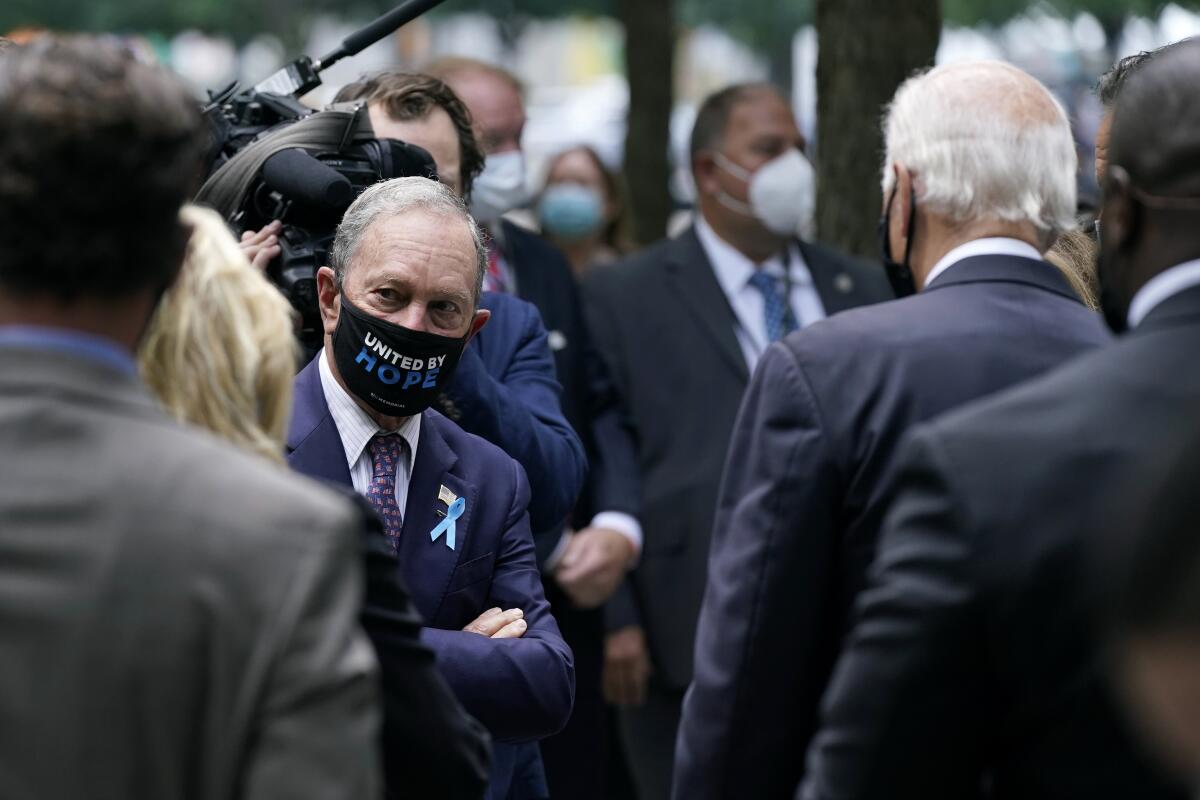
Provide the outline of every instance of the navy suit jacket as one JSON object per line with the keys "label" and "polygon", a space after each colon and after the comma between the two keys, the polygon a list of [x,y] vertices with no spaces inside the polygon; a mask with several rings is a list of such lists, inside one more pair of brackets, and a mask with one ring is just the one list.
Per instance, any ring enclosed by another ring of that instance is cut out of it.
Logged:
{"label": "navy suit jacket", "polygon": [[769,348],[757,367],[735,425],[715,520],[707,586],[697,633],[695,678],[685,701],[677,754],[675,796],[681,798],[790,798],[800,780],[803,754],[815,728],[819,701],[826,685],[855,599],[865,580],[887,504],[898,441],[913,424],[1040,374],[1110,339],[1098,315],[1083,306],[1055,267],[1039,260],[1008,256],[979,256],[958,262],[917,296],[843,313],[795,333]]}
{"label": "navy suit jacket", "polygon": [[585,479],[587,466],[582,443],[562,412],[561,392],[546,332],[536,306],[513,296],[485,291],[480,306],[493,312],[488,324],[470,342],[445,393],[450,404],[445,411],[464,429],[497,445],[523,466],[531,487],[530,522],[533,532],[552,531],[557,541],[557,528],[572,510]]}
{"label": "navy suit jacket", "polygon": [[[521,467],[498,448],[463,430],[432,409],[422,414],[420,440],[413,467],[398,557],[414,603],[426,622],[421,639],[436,652],[439,669],[465,708],[500,741],[523,741],[544,737],[562,729],[570,715],[574,690],[573,654],[561,636],[542,591],[526,509],[530,493]],[[294,410],[287,443],[289,464],[300,473],[346,486],[352,485],[344,449],[324,396],[315,359],[296,377]],[[521,608],[529,627],[523,638],[495,640],[460,630],[490,607]],[[443,537],[431,542],[429,533],[440,521],[446,505],[438,499],[442,485],[466,501],[466,509],[457,522],[457,548],[451,551]]]}
{"label": "navy suit jacket", "polygon": [[[855,624],[824,698],[821,728],[810,750],[803,800],[1062,800],[1182,800],[1195,794],[1162,778],[1110,684],[1114,657],[1096,621],[1106,605],[1105,587],[1092,585],[1088,569],[1117,520],[1123,523],[1147,476],[1157,476],[1194,426],[1200,402],[1200,286],[1167,298],[1122,339],[1029,383],[953,412],[912,431],[896,460],[899,488],[886,516],[868,586],[857,605]],[[1121,535],[1138,535],[1138,530],[1117,524]]]}

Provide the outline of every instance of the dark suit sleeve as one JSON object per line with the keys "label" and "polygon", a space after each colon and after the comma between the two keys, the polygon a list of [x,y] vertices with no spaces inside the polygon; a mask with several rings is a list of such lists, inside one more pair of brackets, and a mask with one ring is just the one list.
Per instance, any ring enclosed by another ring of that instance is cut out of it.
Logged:
{"label": "dark suit sleeve", "polygon": [[447,393],[460,415],[457,421],[460,427],[498,446],[523,466],[529,477],[532,494],[529,510],[533,531],[557,530],[575,503],[584,482],[587,467],[582,444],[561,411],[561,388],[557,382],[554,363],[540,316],[532,306],[524,306],[527,314],[511,360],[502,375],[491,375],[474,347],[466,348]]}
{"label": "dark suit sleeve", "polygon": [[378,744],[379,723],[376,660],[356,621],[362,603],[363,579],[356,515],[347,513],[337,530],[312,531],[310,538],[324,538],[297,564],[287,595],[278,599],[282,609],[272,625],[282,644],[270,668],[269,681],[255,711],[257,721],[240,786],[234,795],[252,800],[270,800],[281,797],[318,800],[354,800],[381,796]]}
{"label": "dark suit sleeve", "polygon": [[806,779],[800,796],[807,800],[834,798],[937,798],[978,796],[982,764],[980,734],[974,721],[989,716],[979,710],[988,700],[979,687],[987,671],[981,655],[977,581],[973,572],[972,525],[953,486],[957,476],[932,433],[918,433],[901,452],[897,495],[886,520],[870,586],[861,599],[856,627],[838,663],[825,703],[821,728],[810,751]]}
{"label": "dark suit sleeve", "polygon": [[521,608],[529,628],[521,639],[490,639],[474,633],[428,628],[422,630],[422,640],[436,651],[439,668],[465,707],[500,741],[521,741],[542,738],[561,730],[569,718],[574,698],[574,655],[563,640],[542,590],[526,509],[529,499],[529,489],[519,465],[512,463],[514,493],[492,578],[487,607]]}
{"label": "dark suit sleeve", "polygon": [[836,498],[837,470],[823,431],[822,412],[792,351],[777,343],[764,353],[745,397],[734,429],[715,521],[708,581],[697,632],[695,676],[685,702],[678,743],[675,798],[776,797],[789,795],[798,783],[802,762],[798,757],[811,737],[821,692],[832,662],[841,622],[834,600],[837,573]]}
{"label": "dark suit sleeve", "polygon": [[[621,350],[615,334],[616,325],[606,299],[611,289],[602,282],[606,276],[596,272],[585,281],[581,290],[586,320],[591,338],[591,349],[597,359],[602,391],[606,392],[607,407],[595,430],[598,438],[610,430],[620,430],[622,438],[614,447],[604,474],[617,476],[604,485],[605,478],[600,478],[603,488],[597,489],[598,503],[621,502],[610,498],[623,496],[637,510],[631,513],[638,517],[640,510],[640,489],[636,447],[636,430],[628,410],[626,371],[621,368]],[[627,575],[605,607],[605,626],[609,632],[641,624],[641,616],[631,574]],[[619,475],[621,470],[627,471],[624,478]]]}
{"label": "dark suit sleeve", "polygon": [[[375,514],[367,506],[364,510],[367,597],[360,618],[380,661],[384,705],[383,744],[384,764],[388,796],[437,797],[470,799],[482,797],[488,781],[489,738],[485,729],[465,712],[436,668],[433,652],[420,643],[421,621],[405,587],[400,568]],[[361,508],[367,501],[355,494]]]}

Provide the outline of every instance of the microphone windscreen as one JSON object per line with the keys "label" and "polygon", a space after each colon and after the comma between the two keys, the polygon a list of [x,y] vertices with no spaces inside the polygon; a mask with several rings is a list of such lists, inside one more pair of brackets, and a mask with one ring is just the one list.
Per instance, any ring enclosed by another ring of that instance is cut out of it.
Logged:
{"label": "microphone windscreen", "polygon": [[299,148],[290,148],[274,154],[265,161],[262,168],[262,176],[265,183],[272,189],[292,200],[314,206],[343,211],[353,200],[353,186],[347,178],[303,149]]}

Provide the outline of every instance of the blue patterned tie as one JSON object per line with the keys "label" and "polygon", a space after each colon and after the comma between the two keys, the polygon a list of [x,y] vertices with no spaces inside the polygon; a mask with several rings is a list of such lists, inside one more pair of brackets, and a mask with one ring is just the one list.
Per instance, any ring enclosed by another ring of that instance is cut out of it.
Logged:
{"label": "blue patterned tie", "polygon": [[787,299],[779,289],[776,278],[763,269],[756,269],[748,283],[760,292],[764,299],[764,315],[766,332],[769,341],[774,342],[798,328],[798,323]]}
{"label": "blue patterned tie", "polygon": [[385,532],[394,551],[398,551],[403,519],[396,500],[396,471],[400,459],[405,457],[405,441],[397,434],[377,434],[369,441],[369,450],[372,462],[372,476],[370,485],[367,491],[367,498],[382,520]]}

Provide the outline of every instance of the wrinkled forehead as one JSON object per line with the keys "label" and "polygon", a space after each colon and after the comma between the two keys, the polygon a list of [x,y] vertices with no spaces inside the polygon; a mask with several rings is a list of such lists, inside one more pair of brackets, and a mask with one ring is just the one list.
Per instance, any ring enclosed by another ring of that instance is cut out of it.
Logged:
{"label": "wrinkled forehead", "polygon": [[464,219],[451,213],[421,208],[416,208],[376,217],[365,230],[348,264],[348,280],[358,277],[414,277],[437,278],[440,284],[461,283],[463,290],[472,293],[477,260],[477,249],[468,224]]}

